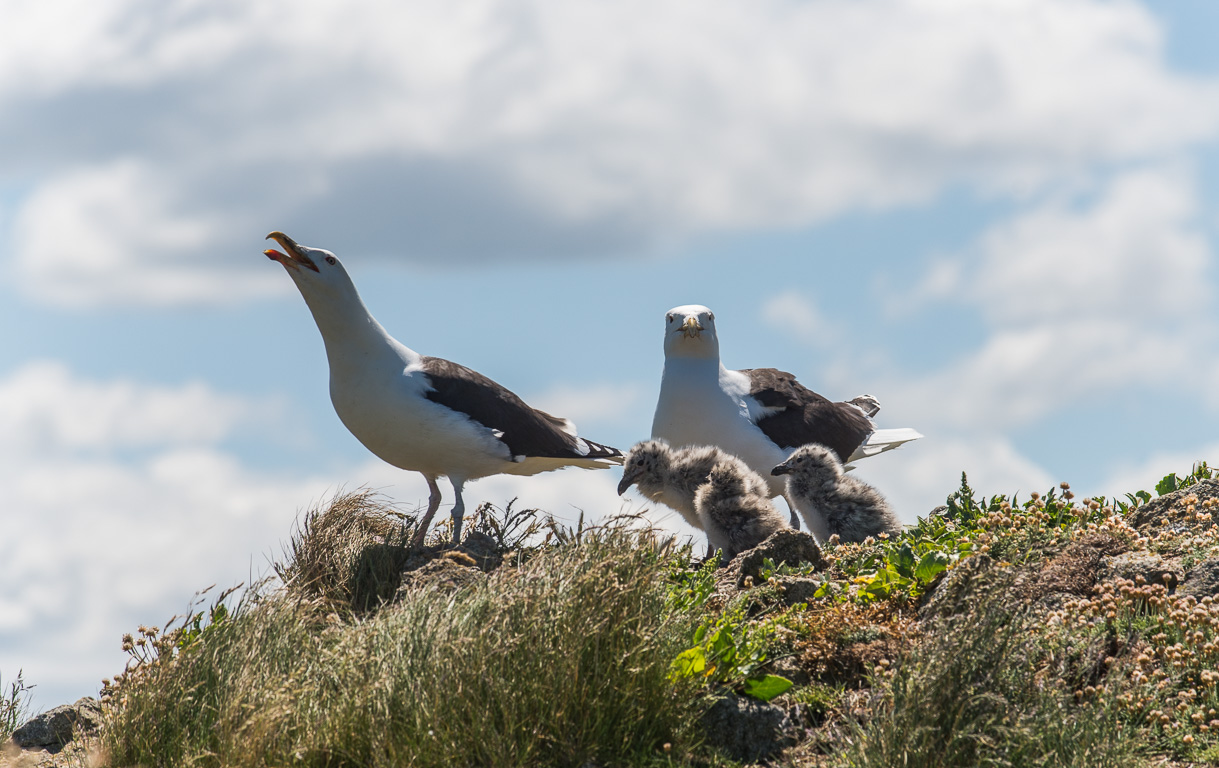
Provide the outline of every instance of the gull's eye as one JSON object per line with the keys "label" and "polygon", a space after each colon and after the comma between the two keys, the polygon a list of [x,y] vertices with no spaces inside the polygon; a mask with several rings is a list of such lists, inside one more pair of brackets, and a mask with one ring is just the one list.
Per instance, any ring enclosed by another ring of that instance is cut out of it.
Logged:
{"label": "gull's eye", "polygon": [[714,321],[714,314],[710,312],[708,314],[708,320]]}
{"label": "gull's eye", "polygon": [[333,265],[337,264],[337,259],[333,256],[329,255],[325,257],[325,260],[328,264]]}
{"label": "gull's eye", "polygon": [[671,314],[667,314],[669,315],[666,315],[666,321],[667,323],[671,323],[675,317]]}

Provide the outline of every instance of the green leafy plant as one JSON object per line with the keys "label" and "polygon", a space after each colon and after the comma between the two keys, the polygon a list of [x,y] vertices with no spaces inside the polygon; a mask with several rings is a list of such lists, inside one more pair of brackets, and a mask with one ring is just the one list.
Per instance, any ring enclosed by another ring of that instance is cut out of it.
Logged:
{"label": "green leafy plant", "polygon": [[816,567],[811,564],[806,564],[802,566],[794,566],[785,562],[777,564],[769,557],[765,557],[759,571],[763,583],[773,578],[783,576],[807,576],[813,573]]}
{"label": "green leafy plant", "polygon": [[666,572],[667,598],[671,609],[676,612],[689,612],[701,607],[716,590],[716,574],[718,566],[718,557],[708,558],[699,568],[691,568],[688,549],[683,555],[672,562]]}
{"label": "green leafy plant", "polygon": [[1214,471],[1210,469],[1205,461],[1201,461],[1194,465],[1190,472],[1182,478],[1175,473],[1171,473],[1163,477],[1157,484],[1155,488],[1157,495],[1163,495],[1192,486],[1203,480],[1211,479],[1214,475]]}
{"label": "green leafy plant", "polygon": [[706,621],[698,627],[693,636],[694,645],[680,653],[671,665],[671,680],[703,679],[709,682],[726,685],[757,699],[768,701],[792,687],[791,681],[781,676],[761,672],[769,657],[768,648],[775,635],[775,625],[769,621],[747,622],[743,609],[737,609]]}
{"label": "green leafy plant", "polygon": [[179,651],[187,649],[206,641],[209,634],[218,631],[229,615],[229,610],[223,601],[242,586],[238,585],[223,592],[207,612],[199,611],[189,615],[176,635],[175,647]]}

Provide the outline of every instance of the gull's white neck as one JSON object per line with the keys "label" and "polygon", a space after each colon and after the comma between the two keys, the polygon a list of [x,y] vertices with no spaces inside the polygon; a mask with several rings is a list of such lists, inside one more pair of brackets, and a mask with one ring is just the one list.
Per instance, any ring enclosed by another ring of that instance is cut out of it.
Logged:
{"label": "gull's white neck", "polygon": [[392,356],[409,364],[418,360],[419,355],[393,339],[372,316],[353,285],[316,287],[297,283],[322,335],[332,375],[352,366],[366,365],[370,360]]}

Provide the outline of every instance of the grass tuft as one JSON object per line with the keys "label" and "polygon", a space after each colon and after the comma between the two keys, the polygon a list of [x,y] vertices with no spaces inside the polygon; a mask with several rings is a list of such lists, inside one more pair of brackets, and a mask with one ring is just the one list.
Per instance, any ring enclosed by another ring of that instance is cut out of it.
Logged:
{"label": "grass tuft", "polygon": [[20,670],[15,680],[9,684],[7,692],[4,691],[3,679],[0,678],[0,720],[0,744],[9,741],[14,731],[24,723],[28,715],[28,705],[29,693],[32,687],[25,684]]}
{"label": "grass tuft", "polygon": [[[152,642],[158,649],[109,693],[103,743],[115,764],[253,766],[292,764],[324,766],[556,766],[636,763],[656,758],[663,746],[681,751],[694,745],[690,727],[702,698],[667,680],[669,665],[690,629],[688,618],[669,611],[664,576],[667,547],[647,532],[616,525],[587,529],[564,545],[545,548],[517,567],[501,567],[485,584],[456,591],[423,588],[352,621],[333,613],[331,601],[352,588],[351,547],[325,514],[306,520],[305,537],[290,550],[308,559],[283,566],[295,586],[291,590],[250,589],[231,610],[216,612],[183,644],[181,627]],[[323,533],[341,552],[331,558],[311,545]],[[352,526],[351,538],[366,543],[369,528]],[[309,600],[299,585],[321,585]],[[369,504],[344,504],[366,514]]]}
{"label": "grass tuft", "polygon": [[308,511],[289,541],[286,552],[287,564],[275,566],[277,574],[293,595],[303,599],[325,601],[333,606],[364,614],[392,598],[399,585],[400,574],[410,555],[409,546],[415,531],[414,520],[394,508],[371,490],[338,494],[330,500]]}
{"label": "grass tuft", "polygon": [[1139,765],[1130,728],[1121,728],[1115,700],[1091,700],[1086,707],[1076,704],[1059,681],[1070,672],[1060,668],[1067,656],[1036,640],[1029,614],[1006,596],[1011,585],[998,580],[968,594],[969,608],[937,622],[915,649],[893,667],[878,668],[874,674],[881,701],[867,724],[855,728],[854,736],[834,764],[856,768],[900,766],[938,768],[1052,766],[1102,768]]}

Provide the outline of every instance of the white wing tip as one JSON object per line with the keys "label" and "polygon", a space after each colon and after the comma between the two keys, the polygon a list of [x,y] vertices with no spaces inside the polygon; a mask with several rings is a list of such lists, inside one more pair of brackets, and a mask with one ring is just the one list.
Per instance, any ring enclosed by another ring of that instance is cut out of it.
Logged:
{"label": "white wing tip", "polygon": [[923,438],[923,434],[912,428],[897,428],[889,429],[875,430],[862,445],[857,448],[848,459],[848,462],[870,457],[897,448],[906,443]]}

